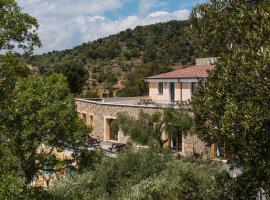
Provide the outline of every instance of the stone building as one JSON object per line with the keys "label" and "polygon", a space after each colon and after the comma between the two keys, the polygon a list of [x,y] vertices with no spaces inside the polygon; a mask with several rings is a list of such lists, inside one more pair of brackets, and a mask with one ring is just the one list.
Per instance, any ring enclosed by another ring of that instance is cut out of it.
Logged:
{"label": "stone building", "polygon": [[[93,129],[92,134],[93,137],[98,137],[105,141],[122,143],[126,143],[128,139],[121,131],[116,135],[112,134],[110,127],[111,122],[116,118],[117,113],[126,112],[130,115],[136,118],[141,109],[146,113],[152,114],[157,111],[162,112],[167,107],[172,106],[176,107],[187,106],[199,81],[203,82],[207,81],[208,73],[210,71],[215,67],[212,65],[213,59],[204,59],[200,62],[205,65],[197,65],[150,77],[148,77],[144,80],[149,83],[149,96],[139,97],[122,97],[94,99],[76,99],[77,111],[86,122],[87,124],[92,125]],[[202,156],[205,152],[209,151],[209,148],[193,134],[185,137],[171,137],[168,145],[172,148],[184,155],[195,155]]]}

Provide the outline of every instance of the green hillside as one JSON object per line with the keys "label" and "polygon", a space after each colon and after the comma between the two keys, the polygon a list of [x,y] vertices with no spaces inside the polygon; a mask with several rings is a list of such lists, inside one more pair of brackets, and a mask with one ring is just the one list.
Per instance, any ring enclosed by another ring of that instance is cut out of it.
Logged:
{"label": "green hillside", "polygon": [[75,63],[86,67],[89,72],[89,77],[84,87],[83,95],[89,97],[95,97],[97,93],[109,92],[110,96],[114,90],[118,96],[129,96],[142,95],[147,92],[144,81],[144,77],[171,70],[170,66],[177,64],[183,65],[191,62],[194,54],[193,50],[187,43],[184,36],[183,30],[187,25],[187,21],[169,21],[171,22],[161,23],[145,26],[137,26],[134,30],[128,29],[117,34],[101,39],[92,42],[84,43],[71,49],[50,52],[42,55],[34,55],[29,61],[29,63],[38,67],[41,73],[49,74],[54,72],[66,63]]}

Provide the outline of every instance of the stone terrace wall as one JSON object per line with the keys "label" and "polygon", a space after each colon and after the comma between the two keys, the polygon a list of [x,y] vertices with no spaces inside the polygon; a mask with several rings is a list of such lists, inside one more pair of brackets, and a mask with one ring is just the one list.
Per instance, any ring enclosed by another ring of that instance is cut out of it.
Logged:
{"label": "stone terrace wall", "polygon": [[[142,110],[147,113],[152,114],[157,111],[162,112],[162,109],[157,108],[153,107],[145,107],[131,106],[113,105],[92,102],[88,101],[80,100],[79,99],[76,101],[77,107],[77,111],[80,113],[85,113],[88,115],[92,115],[93,117],[93,130],[91,134],[95,137],[98,136],[104,139],[104,123],[105,117],[115,118],[118,112],[125,112],[129,113],[129,115],[136,118],[137,117],[140,110]],[[125,143],[127,139],[122,133],[119,133],[118,142],[122,142]]]}
{"label": "stone terrace wall", "polygon": [[[117,105],[98,102],[94,102],[85,100],[77,99],[76,103],[77,107],[77,111],[80,113],[85,113],[88,117],[89,115],[93,116],[93,130],[91,134],[95,137],[100,136],[104,141],[104,122],[106,117],[112,118],[112,119],[116,117],[117,113],[122,112],[127,112],[131,116],[135,118],[137,117],[140,110],[142,110],[147,113],[152,114],[157,111],[164,112],[162,108],[153,107],[139,106]],[[195,134],[191,136],[189,135],[184,138],[184,151],[185,155],[189,156],[196,155],[202,156],[207,150],[204,143],[200,140],[198,138]],[[121,131],[118,135],[118,142],[124,143],[127,141],[127,137],[125,137]]]}
{"label": "stone terrace wall", "polygon": [[192,156],[208,159],[210,159],[210,151],[209,147],[207,147],[205,143],[200,140],[196,135],[189,135],[185,137],[184,142],[184,149],[185,155],[189,157]]}

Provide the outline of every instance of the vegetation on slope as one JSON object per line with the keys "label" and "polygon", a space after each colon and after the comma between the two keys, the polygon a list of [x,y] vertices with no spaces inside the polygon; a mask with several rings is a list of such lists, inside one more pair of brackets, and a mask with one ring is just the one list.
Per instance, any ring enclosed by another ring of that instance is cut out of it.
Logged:
{"label": "vegetation on slope", "polygon": [[[91,92],[93,97],[93,91],[102,93],[105,89],[111,96],[113,91],[116,87],[123,90],[118,91],[118,95],[125,96],[129,96],[142,95],[147,92],[144,77],[164,72],[171,70],[170,66],[177,64],[186,64],[191,62],[194,54],[193,50],[188,44],[185,38],[183,30],[187,25],[187,21],[171,21],[166,23],[162,23],[146,26],[138,26],[133,30],[129,29],[108,37],[91,42],[82,44],[72,49],[51,52],[41,55],[32,56],[28,62],[38,67],[43,74],[49,74],[58,71],[66,63],[76,63],[87,68],[90,76],[84,88],[84,92]],[[112,78],[113,77],[118,77],[118,79]],[[124,84],[125,89],[122,88]]]}

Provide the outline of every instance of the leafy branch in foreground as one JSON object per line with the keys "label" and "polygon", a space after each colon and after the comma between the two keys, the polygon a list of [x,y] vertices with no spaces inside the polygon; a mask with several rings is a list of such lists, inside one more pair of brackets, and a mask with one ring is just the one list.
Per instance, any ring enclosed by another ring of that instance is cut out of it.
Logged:
{"label": "leafy branch in foreground", "polygon": [[15,0],[1,0],[0,5],[0,50],[13,50],[16,48],[24,50],[26,53],[30,53],[33,51],[33,47],[36,46],[40,47],[41,43],[37,34],[37,31],[39,27],[37,20],[26,13],[22,13],[22,9],[20,8]]}
{"label": "leafy branch in foreground", "polygon": [[68,148],[75,149],[82,146],[90,131],[83,121],[77,114],[76,109],[75,102],[72,96],[69,92],[65,78],[62,76],[54,75],[43,78],[31,76],[27,78],[19,78],[17,81],[9,102],[11,104],[3,110],[5,113],[2,126],[1,124],[0,130],[5,144],[13,155],[19,159],[20,163],[20,168],[23,172],[26,182],[30,182],[33,178],[36,172],[43,166],[46,159],[53,160],[51,156],[47,155],[46,153],[42,154],[37,151],[41,145],[45,145],[51,148],[60,148],[64,149]]}
{"label": "leafy branch in foreground", "polygon": [[215,68],[211,73],[209,77],[205,88],[200,87],[192,98],[192,108],[194,115],[196,133],[207,143],[216,143],[225,144],[226,157],[233,167],[240,168],[242,175],[237,177],[235,187],[237,196],[234,199],[253,199],[259,188],[263,188],[269,196],[270,192],[270,136],[269,132],[270,128],[270,117],[269,113],[270,105],[270,70],[270,2],[267,0],[244,1],[240,0],[229,1],[213,0],[208,3],[200,5],[193,10],[191,21],[192,23],[191,30],[196,34],[190,36],[202,47],[213,53],[214,50],[220,58]]}

